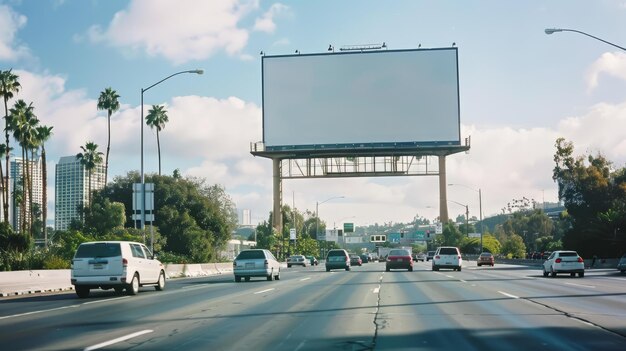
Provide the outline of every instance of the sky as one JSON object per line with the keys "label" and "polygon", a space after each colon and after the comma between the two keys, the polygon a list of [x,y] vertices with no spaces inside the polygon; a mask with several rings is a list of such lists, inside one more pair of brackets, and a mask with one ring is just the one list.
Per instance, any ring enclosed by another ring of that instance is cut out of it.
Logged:
{"label": "sky", "polygon": [[[170,120],[160,134],[163,175],[179,169],[183,175],[205,178],[209,184],[222,184],[239,210],[250,209],[254,225],[268,219],[272,206],[272,161],[250,155],[250,144],[262,140],[261,50],[267,55],[324,53],[330,44],[339,47],[385,42],[389,49],[440,48],[455,44],[458,49],[461,138],[471,137],[471,151],[447,157],[447,171],[448,191],[450,218],[465,212],[464,203],[472,216],[479,216],[478,188],[482,191],[482,216],[498,215],[511,199],[531,198],[539,202],[558,202],[557,187],[552,178],[556,138],[562,137],[573,142],[575,155],[602,154],[620,168],[626,166],[626,51],[578,33],[566,32],[545,35],[544,28],[567,28],[581,31],[626,47],[626,0],[486,1],[419,1],[327,0],[305,1],[222,0],[142,0],[120,1],[90,0],[0,0],[0,70],[14,69],[22,88],[15,97],[32,103],[42,124],[55,127],[46,147],[49,171],[62,156],[75,155],[88,140],[97,143],[101,151],[106,151],[106,112],[96,109],[99,93],[110,86],[120,94],[121,109],[112,115],[112,125],[109,179],[140,168],[141,90],[174,73],[185,70],[204,69],[204,75],[186,74],[178,75],[144,92],[145,114],[151,105],[165,105]],[[438,216],[439,196],[437,176],[412,177],[283,180],[284,202],[302,211],[314,211],[319,201],[319,217],[330,226],[352,221],[356,226],[411,221],[416,216],[434,219]],[[144,128],[144,165],[146,174],[158,172],[156,132]],[[54,172],[48,171],[49,218],[54,218]]]}

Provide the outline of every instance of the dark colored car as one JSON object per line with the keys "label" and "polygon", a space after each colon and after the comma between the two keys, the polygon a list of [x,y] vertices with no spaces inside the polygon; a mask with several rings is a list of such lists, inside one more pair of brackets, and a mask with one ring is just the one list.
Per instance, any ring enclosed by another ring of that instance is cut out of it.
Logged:
{"label": "dark colored car", "polygon": [[362,266],[362,260],[360,256],[355,254],[350,254],[350,264],[351,266],[355,265]]}
{"label": "dark colored car", "polygon": [[389,252],[387,257],[386,264],[386,271],[390,271],[392,269],[408,269],[408,271],[413,271],[413,262],[411,254],[408,250],[400,249],[394,249]]}
{"label": "dark colored car", "polygon": [[494,257],[491,253],[487,252],[482,252],[484,253],[481,253],[477,260],[477,266],[487,265],[494,266],[495,260],[494,261]]}
{"label": "dark colored car", "polygon": [[427,255],[426,261],[428,261],[432,260],[436,251],[429,251],[428,250]]}
{"label": "dark colored car", "polygon": [[369,263],[370,259],[370,256],[367,254],[363,254],[361,255],[360,256],[360,257],[362,261],[362,263]]}
{"label": "dark colored car", "polygon": [[312,256],[306,256],[307,260],[308,258],[310,262],[310,265],[318,265],[318,261],[316,257]]}
{"label": "dark colored car", "polygon": [[326,264],[325,262],[327,272],[333,269],[344,269],[349,272],[351,266],[350,263],[350,257],[347,251],[343,249],[331,249],[328,253],[326,257]]}

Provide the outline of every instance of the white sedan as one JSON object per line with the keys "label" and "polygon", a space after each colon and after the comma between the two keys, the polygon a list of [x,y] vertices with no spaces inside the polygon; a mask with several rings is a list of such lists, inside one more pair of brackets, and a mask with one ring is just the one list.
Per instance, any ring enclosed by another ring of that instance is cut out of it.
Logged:
{"label": "white sedan", "polygon": [[543,264],[543,276],[547,278],[549,274],[552,277],[556,277],[557,273],[569,273],[573,278],[577,273],[580,278],[584,277],[584,260],[578,255],[576,251],[562,251],[554,251]]}

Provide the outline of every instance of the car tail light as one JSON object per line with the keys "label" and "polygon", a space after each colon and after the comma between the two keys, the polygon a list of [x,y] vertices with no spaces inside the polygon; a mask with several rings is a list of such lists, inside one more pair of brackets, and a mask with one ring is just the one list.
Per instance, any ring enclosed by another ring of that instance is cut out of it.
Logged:
{"label": "car tail light", "polygon": [[125,258],[123,258],[122,261],[123,267],[127,267],[128,263],[128,260]]}
{"label": "car tail light", "polygon": [[438,255],[434,257],[436,258],[434,259],[440,259],[440,256]]}
{"label": "car tail light", "polygon": [[582,263],[583,262],[585,261],[580,257],[579,256],[577,261]]}
{"label": "car tail light", "polygon": [[561,263],[562,261],[562,259],[561,258],[557,258],[555,261],[555,263]]}

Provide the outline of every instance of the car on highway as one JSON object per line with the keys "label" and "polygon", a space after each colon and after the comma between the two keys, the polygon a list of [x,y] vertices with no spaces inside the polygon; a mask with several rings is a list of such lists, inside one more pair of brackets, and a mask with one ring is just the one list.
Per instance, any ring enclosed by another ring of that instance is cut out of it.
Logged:
{"label": "car on highway", "polygon": [[343,249],[333,249],[328,251],[325,264],[327,272],[333,269],[345,269],[346,271],[350,271],[351,267],[350,261],[350,257],[347,251]]}
{"label": "car on highway", "polygon": [[416,262],[421,261],[423,262],[427,260],[427,254],[422,252],[414,254],[414,261]]}
{"label": "car on highway", "polygon": [[370,254],[361,254],[360,257],[362,261],[362,263],[369,263],[371,259],[369,255]]}
{"label": "car on highway", "polygon": [[392,269],[406,269],[409,271],[413,271],[413,262],[410,251],[403,249],[392,249],[389,253],[387,257],[386,264],[386,271],[390,271]]}
{"label": "car on highway", "polygon": [[310,262],[309,258],[308,260],[304,255],[293,255],[287,258],[287,267],[289,268],[294,265],[299,265],[305,267],[307,266],[307,262]]}
{"label": "car on highway", "polygon": [[318,265],[318,261],[316,257],[314,256],[306,256],[306,257],[309,261],[311,266],[316,265]]}
{"label": "car on highway", "polygon": [[353,266],[357,266],[355,265],[362,266],[362,260],[360,256],[356,254],[350,254],[350,265]]}
{"label": "car on highway", "polygon": [[427,255],[426,261],[428,261],[432,260],[436,251],[429,251],[428,250]]}
{"label": "car on highway", "polygon": [[281,264],[269,250],[263,249],[251,249],[247,250],[244,250],[239,253],[233,262],[233,273],[236,282],[240,282],[243,277],[245,281],[249,281],[251,277],[266,277],[267,281],[280,280],[280,266]]}
{"label": "car on highway", "polygon": [[552,277],[556,277],[558,273],[569,273],[572,278],[577,274],[582,278],[585,272],[584,261],[578,254],[576,251],[564,250],[559,250],[551,253],[551,254],[543,264],[543,276],[548,278],[549,274]]}
{"label": "car on highway", "polygon": [[494,266],[495,262],[495,260],[493,254],[489,252],[482,252],[477,259],[477,266],[487,265]]}
{"label": "car on highway", "polygon": [[617,269],[623,274],[624,273],[626,273],[626,254],[624,254],[620,259],[617,265]]}
{"label": "car on highway", "polygon": [[449,268],[460,271],[462,270],[462,257],[460,252],[457,247],[439,247],[436,251],[432,260],[432,270],[437,271],[442,268]]}
{"label": "car on highway", "polygon": [[91,289],[114,289],[116,293],[121,293],[125,290],[128,295],[137,295],[140,286],[153,285],[159,291],[165,289],[165,270],[163,265],[143,243],[124,241],[97,241],[95,242],[86,242],[79,245],[71,262],[71,282],[78,297],[83,298],[88,297]]}

